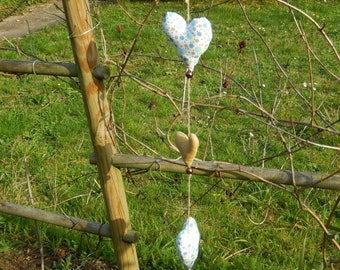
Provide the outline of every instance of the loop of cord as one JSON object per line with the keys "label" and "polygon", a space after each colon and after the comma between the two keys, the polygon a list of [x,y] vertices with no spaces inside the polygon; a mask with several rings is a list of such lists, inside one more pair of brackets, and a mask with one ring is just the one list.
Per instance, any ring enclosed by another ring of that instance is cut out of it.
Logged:
{"label": "loop of cord", "polygon": [[35,71],[35,65],[37,61],[38,63],[38,60],[35,60],[32,64],[32,71],[34,75],[37,75]]}
{"label": "loop of cord", "polygon": [[92,28],[87,30],[80,34],[76,35],[72,34],[68,36],[69,39],[77,37],[80,37],[85,35],[89,33],[99,26],[100,24],[100,22],[99,22]]}

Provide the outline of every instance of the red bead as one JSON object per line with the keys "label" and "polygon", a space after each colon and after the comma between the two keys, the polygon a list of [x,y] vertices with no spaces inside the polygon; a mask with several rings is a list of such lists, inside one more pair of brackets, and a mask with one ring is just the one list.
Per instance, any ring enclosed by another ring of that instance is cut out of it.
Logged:
{"label": "red bead", "polygon": [[190,167],[191,168],[187,168],[186,171],[187,174],[192,174],[193,173],[193,169]]}
{"label": "red bead", "polygon": [[193,72],[189,70],[186,72],[186,77],[188,78],[192,78],[193,76]]}

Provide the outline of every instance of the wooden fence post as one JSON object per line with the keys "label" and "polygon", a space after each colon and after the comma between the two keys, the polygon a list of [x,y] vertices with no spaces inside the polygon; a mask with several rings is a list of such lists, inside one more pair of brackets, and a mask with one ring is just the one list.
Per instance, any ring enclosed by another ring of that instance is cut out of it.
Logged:
{"label": "wooden fence post", "polygon": [[112,236],[114,247],[119,269],[130,270],[140,269],[139,267],[135,245],[125,240],[131,238],[131,227],[124,186],[120,170],[111,165],[111,156],[117,152],[115,147],[113,134],[110,129],[110,124],[109,105],[107,100],[103,81],[95,78],[92,73],[98,64],[98,52],[94,34],[94,27],[92,22],[88,0],[63,0],[63,4],[69,31],[69,37],[71,42],[79,80],[92,140],[97,162],[98,169]]}

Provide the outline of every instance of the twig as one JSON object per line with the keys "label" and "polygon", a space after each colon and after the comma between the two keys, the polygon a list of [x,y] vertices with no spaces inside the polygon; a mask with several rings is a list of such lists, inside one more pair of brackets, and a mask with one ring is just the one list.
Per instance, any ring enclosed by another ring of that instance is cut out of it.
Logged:
{"label": "twig", "polygon": [[258,122],[263,123],[269,126],[274,128],[279,131],[280,131],[285,134],[289,135],[303,143],[305,143],[319,147],[333,150],[340,151],[340,147],[336,146],[328,145],[314,142],[307,138],[303,138],[280,128],[273,124],[268,122],[266,122],[260,119],[258,119],[251,115],[248,116],[251,118],[253,118],[257,120]]}
{"label": "twig", "polygon": [[[300,97],[303,102],[308,108],[310,110],[312,109],[312,105],[310,103],[301,93],[297,88],[284,69],[280,64],[277,59],[270,47],[261,34],[254,26],[250,20],[244,7],[240,0],[238,0],[238,2],[241,8],[245,18],[248,24],[251,28],[259,37],[269,52],[272,59],[280,71],[286,78],[294,90],[296,94]],[[322,121],[327,122],[318,111],[314,112],[319,116]],[[282,2],[279,0],[278,0],[278,1]]]}
{"label": "twig", "polygon": [[293,14],[294,21],[298,30],[299,31],[303,41],[305,44],[307,53],[308,61],[309,75],[310,79],[311,99],[311,107],[310,112],[311,110],[311,125],[314,125],[315,123],[315,96],[314,85],[313,68],[311,60],[310,46],[306,35],[302,27],[301,21],[299,24],[293,12],[291,10],[292,16]]}
{"label": "twig", "polygon": [[[44,270],[44,253],[43,246],[41,238],[41,233],[38,221],[36,220],[34,220],[39,244],[40,255],[41,257],[41,269]],[[28,164],[26,156],[24,157],[25,171],[26,179],[28,190],[29,196],[29,200],[32,206],[33,207],[34,207],[34,203],[33,194],[31,189],[29,173],[28,166]]]}
{"label": "twig", "polygon": [[[123,63],[119,66],[119,70],[117,78],[113,83],[113,89],[112,93],[114,93],[116,88],[118,87],[118,82],[120,82],[120,78],[121,76],[124,72],[125,68],[132,53],[142,31],[147,22],[157,5],[158,5],[159,1],[157,0],[146,15],[135,36],[133,40],[129,50],[126,54]],[[110,109],[110,113],[112,119],[113,114],[112,110],[113,96],[114,95],[111,95],[110,104],[111,104]],[[114,138],[111,139],[114,140]]]}
{"label": "twig", "polygon": [[116,124],[114,124],[115,128],[121,132],[123,133],[124,139],[121,139],[121,137],[117,133],[116,136],[122,140],[127,147],[135,154],[138,154],[136,150],[132,147],[130,146],[126,140],[126,138],[128,138],[134,141],[142,146],[146,149],[158,156],[161,156],[158,152],[142,142],[134,137],[130,135],[121,127]]}
{"label": "twig", "polygon": [[324,37],[331,47],[334,53],[338,60],[339,62],[340,60],[340,56],[331,40],[325,32],[324,30],[324,26],[322,27],[310,16],[306,13],[300,9],[291,4],[286,1],[282,0],[278,0],[276,1],[300,13],[313,23],[320,32]]}
{"label": "twig", "polygon": [[[217,115],[220,110],[216,109],[215,108],[213,115],[210,119],[211,123],[209,128],[208,131],[208,136],[205,147],[204,151],[203,160],[205,160],[207,155],[208,144],[209,146],[210,144],[211,159],[214,160],[214,154],[212,138],[213,127],[215,126],[215,122],[217,117]],[[222,95],[223,80],[224,80],[222,72],[220,72],[220,80],[219,97],[223,96]],[[221,98],[217,98],[216,103],[216,105],[219,105],[220,103]],[[227,61],[225,65],[225,71],[227,68]]]}
{"label": "twig", "polygon": [[267,209],[264,217],[262,220],[263,221],[257,222],[253,221],[249,214],[247,212],[244,206],[239,202],[239,203],[241,207],[244,211],[244,212],[248,218],[250,222],[254,225],[259,226],[259,225],[263,225],[264,223],[267,219],[270,207],[269,209],[269,207],[271,202],[272,196],[270,196]]}
{"label": "twig", "polygon": [[117,0],[117,4],[120,9],[123,10],[123,11],[135,24],[140,25],[142,26],[143,24],[143,22],[140,22],[131,15],[121,4],[119,0]]}
{"label": "twig", "polygon": [[[328,229],[318,216],[308,207],[304,204],[302,210],[306,211],[308,213],[314,218],[326,235],[330,235]],[[331,238],[331,240],[334,245],[337,249],[339,252],[340,250],[340,245],[336,240],[335,238]]]}
{"label": "twig", "polygon": [[214,4],[212,4],[212,1],[210,2],[209,7],[198,10],[198,9],[193,10],[192,14],[193,13],[199,13],[207,11],[209,11],[213,8],[226,3],[234,1],[232,0],[224,0],[224,1]]}
{"label": "twig", "polygon": [[133,40],[129,50],[126,55],[122,65],[121,64],[121,69],[119,74],[122,74],[125,67],[130,57],[137,42],[142,31],[146,24],[152,13],[156,7],[158,5],[159,1],[155,1],[155,2],[149,11],[146,15],[135,36]]}
{"label": "twig", "polygon": [[297,94],[309,109],[311,106],[311,104],[309,102],[298,90],[295,85],[286,72],[280,64],[270,47],[268,43],[266,42],[264,38],[261,34],[254,26],[250,20],[244,6],[243,5],[240,0],[237,0],[240,6],[244,16],[247,22],[250,27],[257,35],[261,40],[267,49],[273,61],[284,76],[285,76],[292,87]]}
{"label": "twig", "polygon": [[[339,195],[330,213],[325,225],[327,229],[328,228],[330,227],[331,221],[334,216],[336,210],[340,202],[340,197]],[[327,240],[329,237],[330,236],[325,233],[327,232],[324,232],[323,243],[323,248],[322,246],[323,254],[323,261],[324,267],[326,270],[327,263],[327,259],[326,248]]]}
{"label": "twig", "polygon": [[246,248],[245,248],[237,251],[231,254],[224,258],[224,262],[225,261],[243,252],[251,248],[248,248],[250,247]]}

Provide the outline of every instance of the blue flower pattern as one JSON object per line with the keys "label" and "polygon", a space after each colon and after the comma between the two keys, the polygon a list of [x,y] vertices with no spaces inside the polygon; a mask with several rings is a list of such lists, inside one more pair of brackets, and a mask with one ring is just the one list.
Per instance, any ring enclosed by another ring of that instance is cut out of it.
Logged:
{"label": "blue flower pattern", "polygon": [[207,18],[203,17],[193,19],[188,25],[182,16],[174,12],[167,12],[163,20],[163,30],[170,40],[175,46],[179,55],[186,65],[188,70],[193,71],[198,62],[201,55],[207,50],[212,39],[212,29],[211,24]]}
{"label": "blue flower pattern", "polygon": [[177,236],[176,241],[176,246],[180,260],[188,269],[192,268],[198,255],[199,249],[200,234],[198,228],[197,223],[195,219],[190,216],[185,222],[181,230]]}

